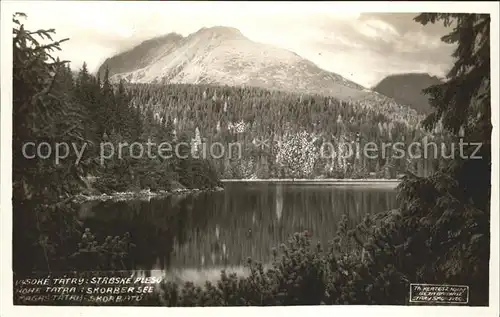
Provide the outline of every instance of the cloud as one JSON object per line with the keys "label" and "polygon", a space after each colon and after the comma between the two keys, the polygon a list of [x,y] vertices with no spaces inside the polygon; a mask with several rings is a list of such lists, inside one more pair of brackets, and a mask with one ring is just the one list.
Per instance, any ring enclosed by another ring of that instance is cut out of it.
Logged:
{"label": "cloud", "polygon": [[365,21],[361,21],[358,26],[358,31],[363,34],[374,39],[385,41],[391,41],[401,36],[397,31],[392,25],[381,20],[372,19]]}
{"label": "cloud", "polygon": [[91,70],[96,70],[105,59],[119,52],[129,49],[147,39],[172,32],[176,32],[185,36],[203,27],[222,25],[235,27],[252,40],[282,47],[309,59],[321,67],[340,74],[365,86],[373,86],[385,76],[394,73],[424,71],[441,77],[451,65],[452,47],[441,42],[439,38],[448,31],[441,25],[423,26],[413,21],[417,13],[361,13],[348,6],[331,2],[290,2],[285,5],[280,2],[116,2],[17,1],[8,4],[13,10],[28,13],[27,28],[56,28],[58,38],[70,37],[70,41],[64,43],[61,58],[72,60],[72,67],[79,67],[85,60]]}
{"label": "cloud", "polygon": [[[394,73],[425,72],[441,77],[445,75],[453,63],[451,56],[454,46],[442,42],[440,38],[449,31],[442,26],[436,25],[429,27],[421,25],[412,20],[417,14],[379,14],[362,14],[358,18],[345,21],[324,20],[319,25],[323,32],[330,33],[321,41],[316,41],[310,45],[321,52],[322,60],[316,63],[329,70],[341,73],[345,77],[369,87],[373,86],[386,76]],[[314,60],[313,52],[303,54]]]}

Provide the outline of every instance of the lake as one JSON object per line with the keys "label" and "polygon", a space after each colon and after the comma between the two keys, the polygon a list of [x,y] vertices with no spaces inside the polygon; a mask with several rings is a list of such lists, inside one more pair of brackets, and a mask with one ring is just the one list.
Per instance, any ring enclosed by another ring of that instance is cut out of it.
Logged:
{"label": "lake", "polygon": [[334,237],[338,222],[344,214],[348,217],[350,228],[359,223],[365,215],[392,209],[396,206],[396,193],[393,184],[364,185],[356,184],[339,185],[311,184],[285,184],[254,182],[233,182],[225,184],[225,190],[218,192],[201,192],[182,196],[174,195],[160,199],[113,202],[88,202],[81,206],[79,216],[86,227],[90,227],[100,242],[108,235],[122,235],[128,230],[136,247],[133,256],[133,266],[141,275],[166,275],[173,279],[200,281],[217,279],[222,268],[244,274],[243,265],[248,257],[266,263],[272,259],[272,248],[286,241],[293,233],[308,230],[314,238],[326,244]]}

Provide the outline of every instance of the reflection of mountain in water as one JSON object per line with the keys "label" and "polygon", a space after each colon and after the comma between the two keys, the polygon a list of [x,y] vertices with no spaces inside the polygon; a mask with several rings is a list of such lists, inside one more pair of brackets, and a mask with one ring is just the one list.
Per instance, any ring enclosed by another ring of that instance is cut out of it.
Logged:
{"label": "reflection of mountain in water", "polygon": [[129,230],[137,247],[133,255],[135,267],[142,270],[167,269],[181,276],[195,272],[202,269],[227,267],[232,266],[237,268],[246,262],[246,257],[265,262],[270,261],[272,248],[287,240],[294,232],[306,230],[310,231],[315,239],[325,242],[333,238],[336,224],[344,213],[348,216],[350,227],[359,223],[365,214],[378,212],[395,207],[395,192],[389,189],[382,189],[351,187],[342,188],[323,186],[252,184],[229,184],[224,192],[206,193],[182,197],[172,196],[162,200],[117,202],[102,202],[90,207],[82,206],[81,219],[102,239],[107,235],[119,235]]}

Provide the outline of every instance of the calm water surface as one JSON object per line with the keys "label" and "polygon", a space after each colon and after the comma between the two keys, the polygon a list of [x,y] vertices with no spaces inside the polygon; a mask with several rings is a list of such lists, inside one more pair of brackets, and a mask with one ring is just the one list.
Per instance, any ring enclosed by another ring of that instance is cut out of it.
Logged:
{"label": "calm water surface", "polygon": [[272,259],[272,248],[284,242],[295,232],[309,230],[314,238],[326,243],[334,237],[337,222],[346,214],[351,227],[360,222],[366,214],[371,214],[394,208],[396,204],[394,185],[308,185],[294,184],[232,183],[226,185],[223,192],[199,193],[145,201],[101,202],[86,203],[81,207],[80,216],[85,225],[92,227],[100,242],[108,235],[121,235],[128,230],[131,234],[133,241],[137,246],[133,255],[134,265],[139,274],[152,275],[164,275],[173,279],[200,281],[215,279],[219,276],[222,268],[244,274],[243,265],[248,257],[267,263]]}

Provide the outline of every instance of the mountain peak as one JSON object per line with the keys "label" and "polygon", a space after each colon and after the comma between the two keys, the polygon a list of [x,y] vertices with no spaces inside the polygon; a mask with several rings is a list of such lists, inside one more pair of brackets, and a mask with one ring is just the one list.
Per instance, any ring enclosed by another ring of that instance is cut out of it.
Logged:
{"label": "mountain peak", "polygon": [[146,42],[133,49],[134,54],[126,53],[120,54],[106,61],[114,80],[121,79],[134,83],[166,83],[211,84],[234,86],[249,86],[277,90],[319,94],[333,96],[343,100],[353,100],[371,98],[373,93],[339,75],[322,69],[312,62],[290,51],[281,48],[266,44],[254,42],[246,37],[236,28],[224,26],[213,26],[202,28],[184,38],[167,39],[163,38],[152,41],[150,45]]}
{"label": "mountain peak", "polygon": [[208,34],[217,36],[244,37],[243,35],[237,28],[225,26],[214,26],[210,27],[204,27],[193,34],[195,35]]}
{"label": "mountain peak", "polygon": [[397,103],[409,106],[416,110],[418,112],[424,114],[431,113],[432,109],[429,103],[429,97],[423,93],[423,90],[431,86],[443,83],[443,81],[437,77],[426,73],[401,73],[390,75],[381,80],[373,89],[374,91],[394,99]]}
{"label": "mountain peak", "polygon": [[183,36],[178,33],[173,32],[171,33],[165,34],[158,36],[152,38],[144,41],[140,44],[137,46],[152,46],[164,44],[168,43],[170,41],[178,41],[184,38],[183,37]]}
{"label": "mountain peak", "polygon": [[399,73],[393,74],[386,76],[383,80],[387,79],[388,78],[406,78],[410,77],[417,78],[423,79],[421,78],[427,79],[438,80],[440,79],[436,76],[434,76],[426,72],[409,72],[405,73]]}

